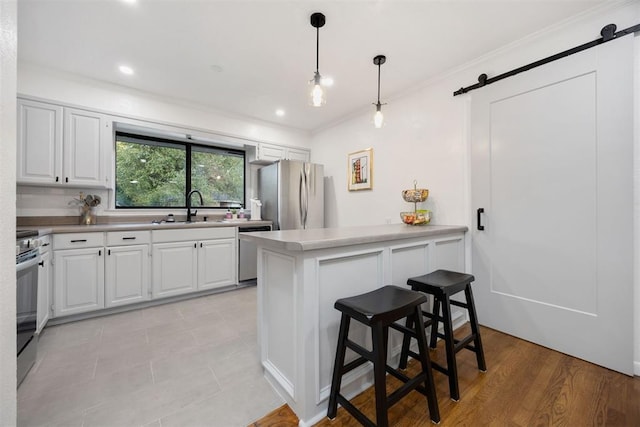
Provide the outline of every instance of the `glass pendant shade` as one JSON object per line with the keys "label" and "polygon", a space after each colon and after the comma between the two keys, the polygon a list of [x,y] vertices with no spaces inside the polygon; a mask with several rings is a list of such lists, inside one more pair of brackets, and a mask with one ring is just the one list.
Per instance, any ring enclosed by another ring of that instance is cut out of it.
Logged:
{"label": "glass pendant shade", "polygon": [[380,128],[383,126],[384,122],[384,116],[381,110],[381,104],[378,103],[376,106],[376,111],[373,119],[375,128]]}
{"label": "glass pendant shade", "polygon": [[325,89],[321,86],[321,78],[320,74],[316,71],[314,78],[310,82],[310,91],[309,102],[311,106],[318,107],[323,106],[326,102],[326,93]]}

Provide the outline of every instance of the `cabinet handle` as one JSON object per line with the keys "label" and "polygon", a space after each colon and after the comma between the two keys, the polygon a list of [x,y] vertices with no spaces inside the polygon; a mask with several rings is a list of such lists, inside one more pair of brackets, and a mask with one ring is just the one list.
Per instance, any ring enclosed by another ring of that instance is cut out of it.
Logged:
{"label": "cabinet handle", "polygon": [[69,178],[67,177],[65,177],[65,182],[68,183],[69,182]]}
{"label": "cabinet handle", "polygon": [[49,246],[49,243],[46,243],[42,244],[42,248],[43,247]]}
{"label": "cabinet handle", "polygon": [[135,237],[123,237],[122,240],[134,240],[137,238]]}
{"label": "cabinet handle", "polygon": [[203,247],[203,243],[200,243],[200,247],[202,248]]}
{"label": "cabinet handle", "polygon": [[101,256],[101,252],[103,251],[99,250],[99,256]]}
{"label": "cabinet handle", "polygon": [[44,267],[44,261],[42,261],[38,263],[39,266]]}
{"label": "cabinet handle", "polygon": [[111,253],[110,248],[108,251],[108,254],[110,257]]}
{"label": "cabinet handle", "polygon": [[194,243],[194,248],[197,248],[197,243]]}
{"label": "cabinet handle", "polygon": [[78,239],[74,240],[69,241],[72,243],[76,243],[87,242],[87,240],[85,239]]}
{"label": "cabinet handle", "polygon": [[55,178],[55,182],[59,182],[59,178],[57,175]]}
{"label": "cabinet handle", "polygon": [[484,208],[478,208],[477,211],[477,230],[479,230],[481,231],[485,229],[484,225],[482,225],[481,220],[481,216],[484,212]]}

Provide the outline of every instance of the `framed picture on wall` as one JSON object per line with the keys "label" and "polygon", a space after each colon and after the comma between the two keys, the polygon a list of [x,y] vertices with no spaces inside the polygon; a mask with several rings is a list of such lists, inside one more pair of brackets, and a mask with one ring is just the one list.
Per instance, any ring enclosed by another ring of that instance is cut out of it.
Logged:
{"label": "framed picture on wall", "polygon": [[348,154],[348,191],[367,190],[372,190],[373,158],[373,151],[372,147],[367,149]]}

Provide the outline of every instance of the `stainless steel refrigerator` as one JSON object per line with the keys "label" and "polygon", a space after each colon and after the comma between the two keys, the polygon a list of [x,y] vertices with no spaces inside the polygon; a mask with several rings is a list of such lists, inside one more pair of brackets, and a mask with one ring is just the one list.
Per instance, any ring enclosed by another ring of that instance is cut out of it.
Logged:
{"label": "stainless steel refrigerator", "polygon": [[273,221],[273,230],[320,228],[324,227],[324,180],[323,165],[290,160],[281,160],[258,170],[258,193],[262,206],[262,219]]}

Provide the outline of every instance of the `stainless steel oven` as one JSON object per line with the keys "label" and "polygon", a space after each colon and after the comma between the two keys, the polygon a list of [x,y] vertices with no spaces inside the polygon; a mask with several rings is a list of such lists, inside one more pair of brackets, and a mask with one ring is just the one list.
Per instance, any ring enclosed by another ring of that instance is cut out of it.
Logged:
{"label": "stainless steel oven", "polygon": [[17,342],[17,382],[19,386],[35,362],[37,355],[37,337],[36,333],[37,323],[38,277],[40,258],[37,235],[37,231],[22,230],[17,232],[16,249],[16,271],[17,275],[16,286]]}

